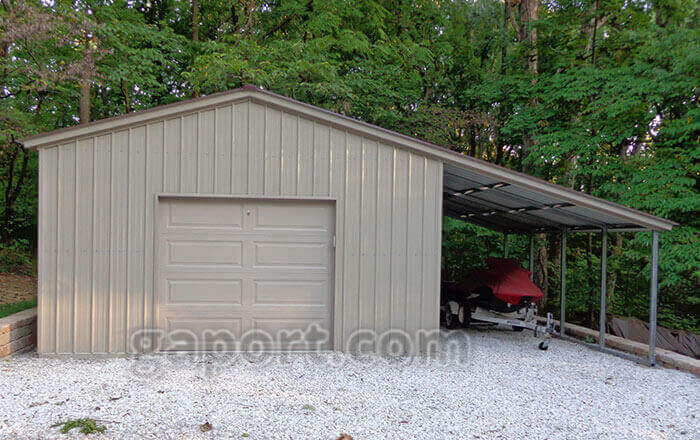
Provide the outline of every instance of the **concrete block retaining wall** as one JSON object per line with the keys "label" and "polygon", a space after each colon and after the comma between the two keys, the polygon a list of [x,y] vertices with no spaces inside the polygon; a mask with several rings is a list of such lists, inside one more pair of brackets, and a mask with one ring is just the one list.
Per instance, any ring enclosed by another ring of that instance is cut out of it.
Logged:
{"label": "concrete block retaining wall", "polygon": [[0,358],[29,351],[36,347],[37,318],[37,308],[31,308],[0,319]]}

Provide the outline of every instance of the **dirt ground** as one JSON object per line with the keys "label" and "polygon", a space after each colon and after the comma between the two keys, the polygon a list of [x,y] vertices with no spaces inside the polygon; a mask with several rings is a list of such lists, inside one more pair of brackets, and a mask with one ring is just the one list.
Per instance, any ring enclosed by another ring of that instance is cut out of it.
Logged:
{"label": "dirt ground", "polygon": [[15,274],[0,273],[0,305],[18,302],[35,298],[37,294],[37,280],[35,276],[31,276]]}

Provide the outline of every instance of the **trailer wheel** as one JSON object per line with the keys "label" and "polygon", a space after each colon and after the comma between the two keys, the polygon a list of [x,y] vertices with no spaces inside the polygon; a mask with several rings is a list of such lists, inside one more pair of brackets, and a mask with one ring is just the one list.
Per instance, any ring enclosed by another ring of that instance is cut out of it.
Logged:
{"label": "trailer wheel", "polygon": [[538,346],[539,349],[545,351],[547,351],[548,347],[548,342],[546,341],[541,341]]}
{"label": "trailer wheel", "polygon": [[460,305],[457,317],[459,322],[460,326],[464,328],[468,328],[470,324],[471,316],[470,310],[467,304]]}
{"label": "trailer wheel", "polygon": [[447,310],[445,314],[445,327],[448,329],[455,329],[459,327],[460,321],[459,323],[459,318],[457,314],[452,314],[450,310]]}

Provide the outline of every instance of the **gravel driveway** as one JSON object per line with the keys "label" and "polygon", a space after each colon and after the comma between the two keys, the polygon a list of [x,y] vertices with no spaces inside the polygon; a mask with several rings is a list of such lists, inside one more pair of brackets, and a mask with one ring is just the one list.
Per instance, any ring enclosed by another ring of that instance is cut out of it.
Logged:
{"label": "gravel driveway", "polygon": [[[358,439],[458,438],[463,439],[695,439],[700,438],[699,418],[700,382],[689,374],[659,368],[651,369],[565,341],[554,340],[548,352],[536,350],[536,341],[526,333],[475,330],[442,335],[444,349],[437,358],[387,359],[371,356],[356,357],[338,354],[277,355],[260,359],[239,355],[146,356],[140,359],[109,359],[91,360],[38,358],[31,354],[0,362],[0,438],[85,438],[75,430],[65,436],[50,425],[69,418],[90,417],[100,420],[107,430],[89,438],[168,438],[333,439],[344,432]],[[199,425],[209,422],[213,429],[202,433]]]}

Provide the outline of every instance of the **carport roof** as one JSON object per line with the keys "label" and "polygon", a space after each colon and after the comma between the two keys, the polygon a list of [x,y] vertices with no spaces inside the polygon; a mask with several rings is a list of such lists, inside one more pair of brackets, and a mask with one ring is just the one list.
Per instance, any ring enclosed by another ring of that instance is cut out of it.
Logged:
{"label": "carport roof", "polygon": [[26,148],[38,148],[54,146],[61,143],[150,121],[187,113],[236,101],[251,100],[285,110],[394,145],[412,150],[443,162],[443,214],[495,230],[510,233],[527,233],[559,231],[565,228],[571,230],[599,230],[606,227],[610,230],[627,230],[648,229],[660,231],[672,229],[677,223],[552,183],[478,159],[460,154],[440,146],[373,125],[252,86],[242,88],[84,124],[27,137],[21,141]]}

